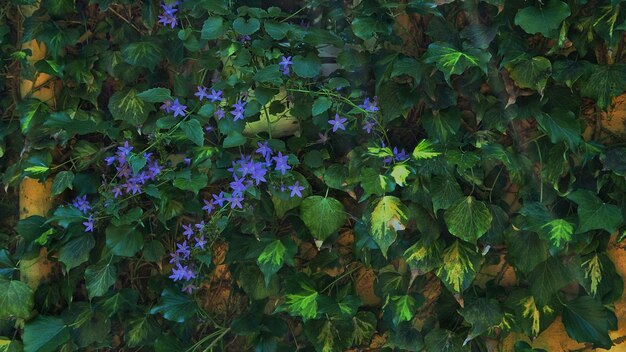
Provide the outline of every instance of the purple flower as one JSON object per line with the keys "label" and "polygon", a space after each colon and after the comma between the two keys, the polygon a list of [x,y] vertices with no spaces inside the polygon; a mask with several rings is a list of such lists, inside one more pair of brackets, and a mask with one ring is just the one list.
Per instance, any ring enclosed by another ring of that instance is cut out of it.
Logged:
{"label": "purple flower", "polygon": [[292,198],[295,196],[302,198],[302,193],[300,192],[306,188],[302,186],[300,186],[299,181],[296,181],[294,185],[293,186],[289,186],[288,189],[291,190],[290,197]]}
{"label": "purple flower", "polygon": [[286,171],[287,170],[291,169],[291,165],[290,167],[287,162],[288,157],[287,155],[283,156],[282,152],[278,152],[278,155],[272,158],[275,162],[276,164],[275,169],[279,171],[284,175]]}
{"label": "purple flower", "polygon": [[251,174],[251,178],[256,182],[256,185],[259,185],[260,182],[267,182],[265,178],[264,177],[268,170],[264,167],[264,163],[258,162],[254,164],[254,168],[250,174]]}
{"label": "purple flower", "polygon": [[193,225],[200,231],[202,231],[204,229],[205,225],[206,225],[204,221],[201,221],[200,223]]}
{"label": "purple flower", "polygon": [[185,112],[184,110],[188,107],[180,103],[178,98],[177,97],[173,103],[172,103],[171,107],[171,111],[173,111],[173,113],[174,117],[183,116],[185,116]]}
{"label": "purple flower", "polygon": [[191,162],[191,159],[189,158],[184,158],[183,160],[185,165],[188,166],[190,166]]}
{"label": "purple flower", "polygon": [[85,222],[81,223],[85,226],[85,232],[93,232],[94,228],[95,222],[93,218],[93,215],[90,215]]}
{"label": "purple flower", "polygon": [[178,264],[182,259],[178,253],[174,252],[173,251],[170,255],[171,259],[170,258],[169,263],[176,263]]}
{"label": "purple flower", "polygon": [[214,129],[214,127],[212,126],[208,126],[204,128],[205,132],[208,133],[213,131]]}
{"label": "purple flower", "polygon": [[111,156],[109,157],[105,157],[105,159],[104,159],[107,165],[108,166],[112,165],[116,159],[116,157],[115,156]]}
{"label": "purple flower", "polygon": [[320,137],[317,141],[319,143],[325,144],[327,143],[329,139],[328,135],[328,131],[327,131],[323,133],[318,133],[319,138]]}
{"label": "purple flower", "polygon": [[185,274],[187,267],[183,267],[179,262],[176,262],[176,267],[172,267],[172,275],[168,276],[174,281],[177,281],[182,280]]}
{"label": "purple flower", "polygon": [[197,86],[197,92],[193,95],[197,97],[198,97],[199,101],[201,101],[204,99],[209,99],[209,96],[207,92],[207,87],[199,86]]}
{"label": "purple flower", "polygon": [[116,168],[118,176],[118,177],[127,178],[131,176],[132,175],[132,171],[128,165],[126,164],[123,165]]}
{"label": "purple flower", "polygon": [[291,61],[292,57],[293,56],[287,56],[289,57],[282,56],[281,61],[279,64],[281,67],[283,75],[289,75],[290,73],[290,66],[294,63]]}
{"label": "purple flower", "polygon": [[242,44],[245,44],[251,40],[251,37],[248,35],[241,35],[243,36],[239,36],[239,39]]}
{"label": "purple flower", "polygon": [[267,158],[271,155],[272,151],[270,147],[268,145],[268,141],[264,141],[266,142],[257,142],[258,147],[259,147],[255,152],[261,155],[265,158]]}
{"label": "purple flower", "polygon": [[212,196],[214,199],[213,204],[220,205],[218,206],[223,207],[224,202],[228,201],[227,200],[224,196],[224,192],[220,192],[219,195],[217,195],[213,194]]}
{"label": "purple flower", "polygon": [[374,113],[380,110],[377,106],[377,97],[373,97],[375,98],[370,102],[370,98],[366,98],[363,103],[364,104],[358,105],[358,106],[363,109],[367,111],[366,112],[370,113]]}
{"label": "purple flower", "polygon": [[190,237],[194,235],[194,231],[191,225],[192,224],[186,225],[183,224],[182,226],[184,230],[183,235],[185,236],[189,239]]}
{"label": "purple flower", "polygon": [[114,186],[111,191],[112,191],[113,194],[115,199],[117,199],[121,194],[122,196],[122,188],[119,186]]}
{"label": "purple flower", "polygon": [[87,201],[87,197],[85,194],[84,196],[75,198],[72,204],[73,206],[82,212],[82,213],[87,214],[88,211],[92,209],[89,202]]}
{"label": "purple flower", "polygon": [[182,242],[184,243],[178,243],[176,244],[177,248],[176,253],[179,253],[182,257],[183,258],[187,258],[190,254],[190,248],[187,244],[187,242],[186,240]]}
{"label": "purple flower", "polygon": [[205,248],[205,244],[206,246],[207,241],[206,241],[204,236],[199,237],[201,238],[194,238],[196,242],[196,244],[194,246],[197,248],[201,248],[203,251]]}
{"label": "purple flower", "polygon": [[220,120],[225,117],[225,112],[221,107],[217,107],[219,108],[214,112],[214,116],[217,117],[218,120]]}
{"label": "purple flower", "polygon": [[184,285],[182,289],[180,290],[183,292],[185,292],[189,294],[192,294],[194,290],[198,289],[199,288],[192,283],[187,283],[189,284]]}
{"label": "purple flower", "polygon": [[207,211],[207,215],[211,215],[210,214],[214,208],[214,204],[212,202],[205,200],[203,200],[203,201],[205,205],[202,209]]}
{"label": "purple flower", "polygon": [[133,147],[129,145],[128,141],[125,141],[123,146],[121,146],[117,148],[119,153],[122,155],[128,156],[133,149]]}
{"label": "purple flower", "polygon": [[242,102],[240,98],[233,106],[234,110],[230,112],[233,116],[233,120],[236,121],[242,119],[244,119],[244,110],[246,103],[247,102]]}
{"label": "purple flower", "polygon": [[162,170],[162,166],[159,165],[157,161],[155,161],[148,165],[148,170],[150,174],[151,179],[154,180],[156,175],[160,174],[160,173]]}
{"label": "purple flower", "polygon": [[236,194],[238,195],[233,195],[232,197],[228,198],[229,203],[230,201],[231,209],[238,208],[243,209],[243,207],[241,203],[244,199],[242,195]]}
{"label": "purple flower", "polygon": [[236,193],[240,194],[242,193],[246,190],[246,186],[242,183],[245,179],[243,177],[239,178],[235,175],[233,176],[235,181],[229,183],[231,188],[234,192],[232,193]]}
{"label": "purple flower", "polygon": [[394,159],[397,161],[402,161],[407,159],[408,157],[404,148],[399,152],[398,151],[397,147],[394,147],[393,151]]}
{"label": "purple flower", "polygon": [[162,15],[159,15],[159,21],[157,21],[165,26],[170,25],[171,25],[171,29],[175,27],[177,23],[177,19],[175,13],[179,10],[175,8],[173,8],[179,4],[178,0],[168,5],[162,4],[161,5],[164,11]]}
{"label": "purple flower", "polygon": [[172,110],[172,108],[171,107],[173,102],[170,100],[166,100],[160,107],[160,109],[165,111],[165,113],[169,114]]}
{"label": "purple flower", "polygon": [[375,122],[372,120],[367,120],[364,124],[363,128],[362,129],[366,131],[368,134],[371,133],[372,130],[375,125]]}
{"label": "purple flower", "polygon": [[211,89],[211,94],[206,97],[211,100],[212,104],[213,103],[217,101],[222,101],[222,99],[221,95],[223,94],[222,90],[218,90],[217,92],[213,89]]}
{"label": "purple flower", "polygon": [[134,194],[141,193],[141,185],[134,179],[128,179],[127,182],[122,185],[126,190],[127,195],[128,194]]}
{"label": "purple flower", "polygon": [[335,132],[339,129],[344,130],[346,129],[344,125],[344,124],[347,120],[347,118],[343,118],[336,114],[334,119],[333,120],[329,120],[328,123],[332,125],[333,127],[332,131]]}

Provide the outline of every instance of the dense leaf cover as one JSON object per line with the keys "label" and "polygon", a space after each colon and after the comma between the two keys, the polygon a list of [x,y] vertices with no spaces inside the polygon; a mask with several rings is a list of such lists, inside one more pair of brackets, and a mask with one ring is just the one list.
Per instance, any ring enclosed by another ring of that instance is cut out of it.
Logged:
{"label": "dense leaf cover", "polygon": [[[481,351],[515,333],[516,351],[533,351],[531,341],[560,316],[569,338],[607,349],[614,343],[607,333],[618,328],[612,305],[622,294],[623,284],[606,250],[624,237],[626,152],[617,129],[604,126],[626,86],[624,39],[626,11],[623,1],[425,0],[290,1],[220,0],[43,0],[32,16],[25,10],[32,0],[11,0],[0,3],[0,52],[3,64],[0,79],[0,170],[4,192],[0,199],[0,337],[1,351],[141,350],[146,351],[337,351],[360,349],[427,351]],[[17,187],[25,177],[52,181],[53,206],[48,214],[18,220]],[[17,263],[38,255],[43,246],[56,270],[35,290],[21,281]],[[44,72],[52,77],[22,98],[17,90],[21,80],[33,81]],[[35,62],[21,45],[32,40],[45,44],[47,55]],[[59,89],[52,105],[37,99],[36,91],[52,84]]]}

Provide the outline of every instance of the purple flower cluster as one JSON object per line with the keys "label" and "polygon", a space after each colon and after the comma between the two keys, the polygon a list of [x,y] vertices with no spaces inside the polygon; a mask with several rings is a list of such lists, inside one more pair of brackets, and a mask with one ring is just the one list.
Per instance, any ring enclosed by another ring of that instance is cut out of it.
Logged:
{"label": "purple flower cluster", "polygon": [[176,1],[169,4],[170,5],[160,4],[163,9],[163,14],[159,15],[159,19],[158,23],[160,23],[165,26],[170,25],[172,29],[177,25],[177,21],[176,12],[179,10],[174,7],[180,4]]}
{"label": "purple flower cluster", "polygon": [[144,153],[143,156],[146,160],[146,164],[135,175],[128,160],[132,155],[133,146],[129,146],[128,141],[125,141],[123,146],[118,147],[115,155],[104,158],[108,166],[113,165],[117,171],[116,177],[118,182],[113,186],[111,190],[115,199],[124,194],[136,194],[141,193],[141,187],[149,180],[154,181],[159,173],[164,169],[157,161],[152,159],[152,153]]}
{"label": "purple flower cluster", "polygon": [[[401,162],[409,158],[409,156],[404,148],[400,149],[399,151],[397,147],[394,147],[392,151],[393,156],[388,156],[383,159],[383,163],[385,164],[389,164],[393,162]],[[386,147],[385,143],[383,142],[381,146],[384,148]]]}
{"label": "purple flower cluster", "polygon": [[378,98],[374,97],[371,101],[370,98],[365,98],[364,103],[357,106],[365,110],[366,118],[363,125],[362,129],[370,135],[376,123],[374,119],[374,115],[379,111],[378,105]]}
{"label": "purple flower cluster", "polygon": [[169,100],[165,102],[161,105],[160,109],[165,111],[167,114],[172,113],[174,117],[178,117],[179,116],[184,117],[185,115],[185,109],[188,107],[180,103],[178,98],[177,98],[173,101]]}
{"label": "purple flower cluster", "polygon": [[[73,200],[72,205],[74,207],[84,214],[87,215],[92,208],[88,200],[86,195],[81,196],[77,197]],[[89,214],[86,221],[82,223],[85,227],[85,232],[93,232],[95,224],[95,221],[92,214]]]}
{"label": "purple flower cluster", "polygon": [[174,281],[186,281],[181,291],[192,293],[197,287],[193,284],[192,280],[196,278],[197,274],[194,270],[192,262],[192,255],[194,251],[206,251],[207,241],[204,234],[205,230],[205,221],[195,224],[182,224],[184,241],[176,244],[176,250],[170,254],[170,259],[169,263],[173,264],[172,273],[169,277]]}

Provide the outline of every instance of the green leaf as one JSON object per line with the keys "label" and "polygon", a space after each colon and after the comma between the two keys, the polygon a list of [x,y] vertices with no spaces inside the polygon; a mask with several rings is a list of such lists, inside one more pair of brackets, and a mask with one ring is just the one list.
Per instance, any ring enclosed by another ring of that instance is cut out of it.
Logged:
{"label": "green leaf", "polygon": [[100,263],[87,267],[84,275],[89,298],[90,299],[104,295],[115,282],[117,273],[115,266],[110,261],[107,263]]}
{"label": "green leaf", "polygon": [[451,207],[445,211],[444,217],[450,233],[459,238],[471,243],[476,243],[477,239],[484,235],[491,226],[492,216],[487,207],[483,202],[475,200],[474,196],[469,196],[459,200]]}
{"label": "green leaf", "polygon": [[310,231],[313,237],[319,240],[323,240],[339,229],[345,222],[347,217],[343,205],[337,200],[333,198],[317,196],[309,196],[302,201],[300,208],[301,219]]}
{"label": "green leaf", "polygon": [[367,199],[371,194],[381,196],[387,192],[391,192],[395,189],[395,185],[393,181],[386,175],[382,175],[377,171],[369,167],[365,167],[367,168],[362,169],[360,177],[361,179],[361,187],[363,188],[364,192],[361,197],[361,201]]}
{"label": "green leaf", "polygon": [[615,232],[616,228],[621,224],[623,219],[621,211],[619,207],[615,205],[605,203],[592,192],[588,190],[581,189],[569,194],[568,198],[573,201],[578,205],[578,217],[579,221],[576,233],[583,233],[592,230],[598,230],[603,229],[611,234]]}
{"label": "green leaf", "polygon": [[165,250],[163,246],[160,241],[156,240],[152,240],[144,245],[142,253],[145,260],[152,262],[160,262],[160,260],[165,254]]}
{"label": "green leaf", "polygon": [[247,140],[246,137],[239,132],[235,131],[231,131],[224,140],[222,146],[225,148],[231,148],[241,146],[245,144]]}
{"label": "green leaf", "polygon": [[382,22],[378,19],[369,17],[357,17],[350,22],[352,27],[353,33],[359,38],[363,40],[368,40],[372,38],[376,33],[389,33],[391,28],[388,24]]}
{"label": "green leaf", "polygon": [[130,257],[134,256],[143,246],[143,238],[140,232],[136,230],[134,226],[125,225],[123,226],[115,226],[111,224],[106,229],[106,244],[108,248],[110,248],[112,253],[119,256]]}
{"label": "green leaf", "polygon": [[204,145],[204,133],[203,129],[198,120],[194,119],[192,119],[183,122],[179,125],[187,138],[188,139],[197,145],[201,147]]}
{"label": "green leaf", "polygon": [[537,265],[547,259],[549,255],[548,250],[548,246],[545,241],[541,240],[537,234],[533,232],[519,231],[510,234],[507,238],[508,253],[507,254],[507,261],[516,269],[524,273],[528,273],[534,269]]}
{"label": "green leaf", "polygon": [[155,42],[142,42],[127,44],[122,49],[122,58],[129,64],[147,68],[151,71],[153,71],[155,67],[162,59],[161,53],[161,49]]}
{"label": "green leaf", "polygon": [[332,105],[332,100],[326,97],[320,97],[313,102],[312,111],[312,115],[315,116],[319,115],[328,110]]}
{"label": "green leaf", "polygon": [[136,96],[145,102],[150,103],[161,103],[172,99],[170,90],[166,88],[153,88],[140,92]]}
{"label": "green leaf", "polygon": [[72,223],[79,222],[83,221],[84,217],[81,211],[73,207],[69,206],[59,206],[54,212],[52,217],[48,219],[47,223],[48,222],[52,222],[56,221],[60,227],[66,228]]}
{"label": "green leaf", "polygon": [[57,174],[54,180],[52,187],[52,197],[62,193],[66,188],[73,189],[73,185],[74,175],[71,171],[62,171]]}
{"label": "green leaf", "polygon": [[305,57],[298,55],[294,57],[293,62],[293,68],[296,75],[303,78],[313,78],[319,75],[321,71],[321,62],[319,58],[313,54],[310,54]]}
{"label": "green leaf", "polygon": [[530,274],[528,278],[530,285],[530,290],[538,306],[542,307],[548,304],[554,297],[557,292],[568,284],[570,280],[567,270],[558,258],[551,257],[539,264]]}
{"label": "green leaf", "polygon": [[499,325],[504,320],[504,315],[499,301],[492,299],[482,297],[480,298],[470,298],[466,300],[464,308],[459,311],[459,313],[471,327],[467,340],[476,337]]}
{"label": "green leaf", "polygon": [[451,331],[438,328],[435,328],[426,335],[424,339],[425,345],[428,352],[434,351],[441,352],[463,352],[470,351],[469,346],[465,347],[463,343],[463,338]]}
{"label": "green leaf", "polygon": [[611,104],[613,98],[626,91],[626,64],[614,64],[612,65],[598,65],[594,67],[591,74],[585,84],[581,84],[580,94],[585,97],[589,97],[596,100],[596,104],[602,109],[606,110]]}
{"label": "green leaf", "polygon": [[183,190],[191,191],[196,194],[207,185],[208,181],[208,176],[205,174],[194,174],[189,178],[185,178],[181,177],[174,180],[173,185],[177,188]]}
{"label": "green leaf", "polygon": [[549,233],[550,239],[552,243],[555,247],[559,248],[566,243],[570,241],[573,233],[573,225],[567,221],[563,219],[554,219],[543,226],[549,228]]}
{"label": "green leaf", "polygon": [[320,320],[316,320],[306,323],[304,329],[305,335],[315,348],[316,351],[325,352],[343,352],[348,346],[348,341],[345,336],[350,332],[352,326],[348,321],[336,319],[322,319]]}
{"label": "green leaf", "polygon": [[133,175],[137,175],[146,164],[147,162],[146,156],[137,154],[132,154],[128,159],[128,163],[130,164]]}
{"label": "green leaf", "polygon": [[562,320],[568,335],[573,339],[579,342],[586,342],[593,343],[595,347],[599,347],[605,349],[610,349],[613,344],[608,333],[610,327],[609,323],[610,319],[615,321],[614,313],[608,311],[603,307],[602,303],[588,296],[582,296],[566,303],[562,315]]}
{"label": "green leaf", "polygon": [[319,294],[311,285],[304,281],[300,280],[298,283],[298,288],[296,292],[286,294],[285,299],[285,309],[293,316],[300,316],[305,322],[310,319],[317,317],[318,298]]}
{"label": "green leaf", "polygon": [[523,88],[533,89],[539,92],[540,95],[543,95],[543,91],[552,72],[552,66],[550,61],[544,57],[537,56],[530,59],[523,59],[510,63],[505,66],[509,72],[510,76],[518,87]]}
{"label": "green leaf", "polygon": [[386,258],[389,247],[395,242],[397,235],[397,231],[405,229],[405,225],[408,219],[407,212],[407,208],[404,206],[399,198],[392,196],[384,196],[376,204],[371,214],[370,225],[370,229],[372,237],[381,250],[382,253]]}
{"label": "green leaf", "polygon": [[70,339],[70,335],[69,330],[61,318],[48,316],[39,315],[34,319],[25,324],[23,338],[24,348],[24,352],[54,352],[59,351],[58,347]]}
{"label": "green leaf", "polygon": [[430,159],[442,154],[436,151],[432,148],[432,143],[425,139],[420,141],[420,142],[414,149],[412,153],[413,158],[416,160],[426,159]]}
{"label": "green leaf", "polygon": [[20,121],[21,129],[22,133],[28,133],[32,127],[41,123],[47,110],[47,106],[39,100],[35,99],[25,99],[17,104],[16,111],[20,117]]}
{"label": "green leaf", "polygon": [[542,113],[535,115],[535,117],[542,131],[549,136],[552,143],[565,142],[571,150],[575,150],[576,148],[582,141],[580,120],[576,118],[575,114],[570,111],[559,110],[550,113],[549,115]]}
{"label": "green leaf", "polygon": [[162,293],[158,304],[153,307],[149,312],[152,314],[162,313],[164,318],[171,321],[182,323],[197,313],[197,304],[192,296],[183,293],[178,290],[167,287]]}
{"label": "green leaf", "polygon": [[434,63],[439,71],[443,72],[446,82],[450,83],[450,78],[453,74],[457,75],[461,74],[471,67],[479,67],[486,75],[488,64],[492,56],[486,51],[473,48],[466,48],[464,52],[458,50],[449,44],[441,42],[434,42],[429,45],[428,49],[424,55],[424,63]]}
{"label": "green leaf", "polygon": [[135,347],[151,345],[157,337],[161,335],[161,332],[156,324],[152,320],[154,319],[145,316],[129,321],[127,327],[124,337],[128,347]]}
{"label": "green leaf", "polygon": [[4,278],[0,278],[0,320],[4,320],[12,317],[26,319],[30,316],[34,306],[34,294],[32,289],[25,283],[18,280],[5,280]]}
{"label": "green leaf", "polygon": [[289,30],[289,24],[275,21],[266,20],[264,23],[264,28],[267,34],[275,40],[282,40],[287,34]]}
{"label": "green leaf", "polygon": [[201,31],[201,39],[208,40],[212,40],[220,38],[224,33],[226,29],[223,24],[223,17],[208,17],[204,22]]}
{"label": "green leaf", "polygon": [[360,311],[352,318],[353,328],[353,332],[351,338],[350,336],[351,345],[355,345],[359,346],[363,345],[368,344],[374,334],[376,330],[377,322],[376,316],[372,312],[364,311]]}
{"label": "green leaf", "polygon": [[430,187],[430,193],[432,197],[433,210],[435,214],[440,209],[447,209],[459,201],[463,194],[458,182],[451,176],[437,176],[432,179]]}
{"label": "green leaf", "polygon": [[246,21],[244,18],[238,17],[233,22],[233,29],[238,33],[242,35],[252,35],[260,29],[260,21],[255,18],[250,18]]}
{"label": "green leaf", "polygon": [[436,274],[443,282],[448,289],[456,293],[460,293],[469,287],[471,283],[480,269],[482,258],[476,251],[467,244],[457,240],[444,250],[442,258],[444,265],[437,269]]}
{"label": "green leaf", "polygon": [[551,0],[539,8],[532,6],[527,7],[521,10],[516,14],[514,22],[522,28],[526,33],[533,34],[540,33],[546,37],[554,37],[558,34],[556,32],[560,25],[570,14],[570,10],[567,3],[557,0]]}
{"label": "green leaf", "polygon": [[257,71],[254,76],[254,80],[261,83],[269,83],[279,85],[282,83],[282,74],[280,71],[280,67],[277,63],[272,65],[269,65]]}
{"label": "green leaf", "polygon": [[392,169],[392,171],[390,174],[393,178],[395,182],[398,186],[403,187],[406,185],[406,180],[412,173],[411,169],[405,164],[395,164]]}
{"label": "green leaf", "polygon": [[147,105],[138,97],[138,93],[134,88],[129,90],[123,90],[115,93],[109,98],[108,108],[110,112],[115,120],[121,120],[126,122],[133,126],[139,126],[147,119],[148,115],[154,108]]}
{"label": "green leaf", "polygon": [[65,264],[65,270],[69,272],[73,268],[78,266],[88,260],[90,252],[95,246],[95,240],[91,234],[84,234],[77,238],[75,238],[61,247],[59,251],[59,261]]}
{"label": "green leaf", "polygon": [[287,260],[292,259],[295,255],[297,250],[295,246],[291,246],[290,250],[278,239],[269,243],[258,256],[257,263],[264,276],[265,282],[265,286],[268,287],[273,276],[277,273]]}
{"label": "green leaf", "polygon": [[23,345],[21,341],[17,340],[11,340],[5,337],[0,337],[0,352],[23,352]]}
{"label": "green leaf", "polygon": [[397,326],[400,323],[404,321],[410,321],[413,317],[416,312],[418,307],[423,303],[423,297],[417,294],[408,294],[406,295],[396,295],[390,296],[388,300],[387,305],[393,312],[393,324]]}

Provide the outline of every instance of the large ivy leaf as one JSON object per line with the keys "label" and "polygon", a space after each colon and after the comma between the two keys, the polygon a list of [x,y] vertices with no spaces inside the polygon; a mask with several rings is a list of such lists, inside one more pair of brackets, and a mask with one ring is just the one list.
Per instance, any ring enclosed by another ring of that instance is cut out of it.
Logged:
{"label": "large ivy leaf", "polygon": [[566,303],[562,315],[562,320],[568,335],[573,339],[579,342],[588,342],[592,343],[596,346],[605,349],[610,349],[613,344],[609,335],[608,331],[617,327],[611,326],[610,321],[616,321],[614,313],[607,310],[602,306],[602,303],[588,296],[582,296]]}
{"label": "large ivy leaf", "polygon": [[115,226],[111,224],[106,229],[106,245],[110,248],[112,253],[119,256],[131,257],[143,247],[143,238],[140,232],[135,229],[135,227],[127,225],[121,226]]}
{"label": "large ivy leaf", "polygon": [[547,37],[554,37],[559,26],[570,14],[570,10],[567,3],[557,0],[551,0],[541,7],[530,6],[523,9],[518,12],[515,17],[515,24],[520,26],[525,31],[530,34],[540,33]]}
{"label": "large ivy leaf", "polygon": [[434,42],[429,45],[428,49],[424,55],[424,63],[434,63],[439,71],[443,73],[446,81],[450,84],[450,77],[454,74],[458,75],[461,74],[471,67],[479,67],[485,73],[487,73],[487,67],[492,55],[486,51],[473,48],[466,48],[461,52],[449,44],[441,42]]}
{"label": "large ivy leaf", "polygon": [[24,348],[24,352],[54,352],[59,351],[58,346],[66,342],[70,337],[69,329],[61,318],[41,315],[26,324],[25,323],[23,338]]}
{"label": "large ivy leaf", "polygon": [[622,222],[623,218],[620,208],[615,205],[605,203],[591,191],[581,189],[569,194],[568,198],[573,201],[578,205],[578,224],[577,233],[583,233],[592,230],[597,230],[602,229],[612,234],[615,230]]}
{"label": "large ivy leaf", "polygon": [[392,196],[385,196],[378,201],[372,211],[370,221],[370,229],[372,237],[381,250],[382,253],[386,258],[388,249],[395,241],[397,236],[397,231],[405,228],[405,225],[408,219],[407,212],[407,208],[404,206],[399,198]]}
{"label": "large ivy leaf", "polygon": [[507,260],[516,269],[524,273],[528,273],[534,269],[538,264],[546,260],[549,256],[547,243],[539,238],[539,236],[533,232],[520,231],[512,233],[507,236],[506,241],[508,247]]}
{"label": "large ivy leaf", "polygon": [[544,57],[538,56],[529,59],[517,60],[506,65],[506,67],[510,74],[510,77],[514,80],[516,85],[521,88],[527,88],[536,90],[542,95],[552,71],[552,66],[549,60]]}
{"label": "large ivy leaf", "polygon": [[535,116],[541,130],[548,135],[552,143],[563,142],[567,143],[570,149],[574,150],[582,141],[580,121],[573,112],[560,110],[545,114],[542,113]]}
{"label": "large ivy leaf", "polygon": [[65,264],[65,270],[69,271],[73,268],[78,266],[88,260],[90,251],[95,247],[96,242],[92,235],[88,233],[85,234],[73,239],[61,247],[59,251],[59,261]]}
{"label": "large ivy leaf", "polygon": [[300,316],[305,322],[316,317],[318,313],[318,302],[319,294],[308,279],[305,279],[303,275],[298,275],[288,282],[288,286],[292,286],[286,291],[284,307],[279,307],[279,310],[286,310],[291,316]]}
{"label": "large ivy leaf", "polygon": [[501,308],[500,303],[496,300],[482,297],[480,298],[470,298],[465,301],[465,306],[459,313],[471,327],[468,337],[466,341],[482,334],[486,332],[490,329],[500,324],[504,318],[504,314]]}
{"label": "large ivy leaf", "polygon": [[530,285],[530,290],[538,306],[542,307],[548,304],[554,297],[556,293],[570,282],[570,277],[567,270],[559,259],[552,257],[539,264],[530,274],[528,278]]}
{"label": "large ivy leaf", "polygon": [[84,274],[89,298],[90,299],[104,295],[115,282],[117,273],[116,267],[109,261],[108,263],[100,263],[87,267]]}
{"label": "large ivy leaf", "polygon": [[122,120],[134,126],[139,126],[145,121],[148,115],[153,108],[145,103],[143,100],[138,97],[138,92],[134,89],[129,89],[116,92],[109,98],[108,108],[115,120]]}
{"label": "large ivy leaf", "polygon": [[430,190],[432,197],[433,210],[435,214],[440,209],[447,209],[459,201],[463,194],[458,183],[452,176],[437,176],[432,179]]}
{"label": "large ivy leaf", "polygon": [[419,274],[423,274],[431,271],[440,266],[442,263],[443,246],[442,241],[437,240],[430,243],[425,240],[423,236],[418,241],[410,247],[404,252],[403,256],[408,265]]}
{"label": "large ivy leaf", "polygon": [[467,244],[457,240],[444,250],[442,258],[444,265],[437,269],[436,274],[443,282],[446,287],[452,292],[460,293],[469,287],[471,283],[480,269],[482,258],[476,251]]}
{"label": "large ivy leaf", "polygon": [[337,200],[333,198],[318,196],[309,196],[303,200],[300,206],[301,219],[315,238],[319,240],[323,240],[339,229],[346,222],[346,214],[343,205]]}
{"label": "large ivy leaf", "polygon": [[184,322],[195,314],[197,310],[197,304],[193,297],[177,290],[169,287],[162,291],[161,297],[157,305],[154,306],[150,311],[151,314],[156,314],[161,313],[165,319],[180,323]]}
{"label": "large ivy leaf", "polygon": [[483,202],[475,200],[474,196],[469,196],[461,199],[445,211],[444,217],[450,233],[459,238],[471,243],[476,243],[477,240],[489,230],[492,220],[492,216],[487,207]]}
{"label": "large ivy leaf", "polygon": [[34,294],[32,289],[24,283],[18,280],[7,280],[3,278],[0,278],[0,321],[12,317],[25,319],[29,317],[34,307]]}
{"label": "large ivy leaf", "polygon": [[404,321],[410,321],[413,317],[416,312],[418,307],[423,303],[424,299],[421,295],[415,294],[408,294],[404,295],[395,295],[389,296],[386,306],[390,308],[392,313],[393,319],[392,317],[393,324],[397,326],[400,323]]}
{"label": "large ivy leaf", "polygon": [[152,71],[161,59],[161,48],[156,43],[147,41],[143,42],[133,43],[125,45],[122,49],[122,58],[129,64],[136,66],[145,67]]}
{"label": "large ivy leaf", "polygon": [[606,66],[598,65],[592,69],[592,72],[585,84],[581,84],[580,95],[592,98],[596,100],[596,104],[602,109],[606,109],[612,104],[612,98],[626,91],[626,64],[615,64]]}

